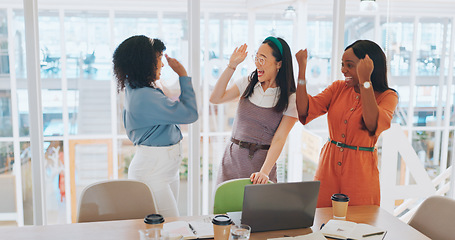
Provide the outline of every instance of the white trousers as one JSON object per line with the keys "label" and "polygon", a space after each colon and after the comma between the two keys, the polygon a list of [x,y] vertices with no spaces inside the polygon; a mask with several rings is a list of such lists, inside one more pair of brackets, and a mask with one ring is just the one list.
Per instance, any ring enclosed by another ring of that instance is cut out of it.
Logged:
{"label": "white trousers", "polygon": [[140,145],[136,147],[136,152],[130,164],[128,171],[128,178],[141,181],[147,184],[153,193],[158,213],[165,217],[172,217],[179,216],[178,208],[177,206],[179,190],[179,170],[182,158],[181,149],[181,143],[180,143],[167,147],[156,147],[142,146]]}

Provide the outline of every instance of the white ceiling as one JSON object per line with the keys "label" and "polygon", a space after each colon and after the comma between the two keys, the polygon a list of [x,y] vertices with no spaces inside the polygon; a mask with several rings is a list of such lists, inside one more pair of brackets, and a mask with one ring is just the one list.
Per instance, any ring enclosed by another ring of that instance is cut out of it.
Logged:
{"label": "white ceiling", "polygon": [[[53,9],[92,10],[112,10],[139,11],[164,11],[187,12],[187,0],[84,0],[38,0],[38,5],[39,9]],[[312,15],[316,15],[320,13],[331,13],[333,8],[333,1],[339,0],[200,0],[201,8],[201,12],[234,12],[245,13],[250,11],[263,12],[282,12],[289,5],[297,6],[297,1],[302,1],[308,9],[308,14]],[[380,13],[385,13],[389,12],[393,16],[413,16],[417,15],[426,16],[455,16],[455,0],[375,0],[378,4]],[[359,6],[360,0],[346,0],[346,10],[347,14],[354,14],[359,13]],[[0,8],[11,7],[18,8],[22,8],[23,4],[23,0],[0,0]]]}

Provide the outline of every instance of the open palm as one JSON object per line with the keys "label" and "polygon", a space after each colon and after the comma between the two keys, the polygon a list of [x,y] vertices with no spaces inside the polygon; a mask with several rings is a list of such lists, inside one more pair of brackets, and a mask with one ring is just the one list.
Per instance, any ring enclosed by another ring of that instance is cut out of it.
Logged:
{"label": "open palm", "polygon": [[233,53],[230,58],[229,64],[233,67],[237,67],[240,63],[244,61],[248,53],[246,50],[247,50],[247,46],[248,45],[244,44],[239,47],[235,48],[235,49]]}

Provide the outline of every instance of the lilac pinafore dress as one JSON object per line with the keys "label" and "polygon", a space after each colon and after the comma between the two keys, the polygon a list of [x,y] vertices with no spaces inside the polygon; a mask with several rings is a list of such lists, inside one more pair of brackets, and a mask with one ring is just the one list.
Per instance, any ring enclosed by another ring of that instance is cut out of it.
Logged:
{"label": "lilac pinafore dress", "polygon": [[[273,137],[280,123],[283,116],[283,112],[277,112],[272,108],[259,107],[252,103],[246,98],[241,98],[239,102],[237,111],[233,126],[232,137],[238,140],[261,145],[270,145]],[[250,150],[246,148],[242,148],[238,145],[230,141],[226,147],[220,168],[218,173],[217,184],[231,179],[244,178],[249,178],[252,173],[260,171],[266,157],[268,150],[259,149],[255,151],[253,156],[250,158]],[[275,164],[269,175],[269,179],[274,182],[277,182],[276,166]]]}

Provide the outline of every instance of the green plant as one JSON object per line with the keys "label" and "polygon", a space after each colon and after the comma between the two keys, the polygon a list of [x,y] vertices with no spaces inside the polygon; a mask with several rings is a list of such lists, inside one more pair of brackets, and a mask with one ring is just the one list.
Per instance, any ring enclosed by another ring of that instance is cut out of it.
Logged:
{"label": "green plant", "polygon": [[133,157],[134,157],[134,153],[123,157],[123,173],[126,174],[128,173],[129,166],[131,162]]}
{"label": "green plant", "polygon": [[[180,173],[179,171],[180,179],[183,180],[187,180],[188,176],[188,157],[187,159],[186,157],[182,159],[182,162],[180,166]],[[211,163],[209,165],[209,177],[210,179],[213,175],[213,167]],[[200,169],[202,169],[202,157],[200,160]],[[202,176],[202,170],[201,172],[201,178]]]}
{"label": "green plant", "polygon": [[182,159],[182,162],[180,166],[180,173],[179,171],[180,179],[182,180],[186,180],[188,177],[188,157],[187,159],[186,157]]}

